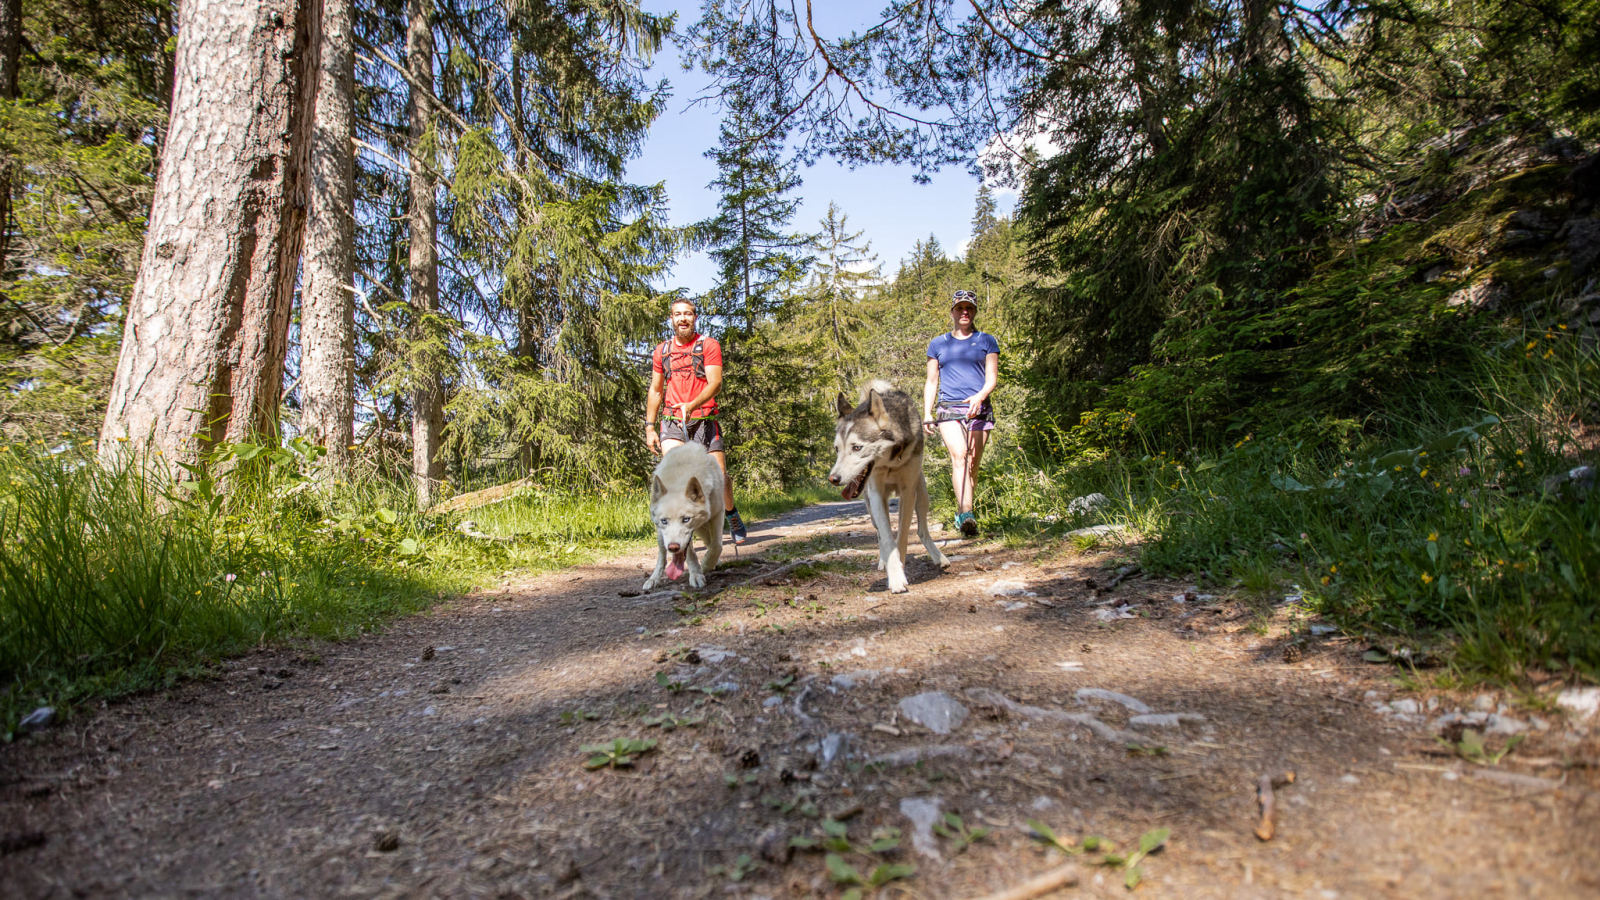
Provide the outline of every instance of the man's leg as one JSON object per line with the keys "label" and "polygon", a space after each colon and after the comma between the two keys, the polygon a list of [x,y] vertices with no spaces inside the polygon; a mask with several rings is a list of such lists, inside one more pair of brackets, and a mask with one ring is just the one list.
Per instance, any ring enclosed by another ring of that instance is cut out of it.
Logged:
{"label": "man's leg", "polygon": [[725,512],[735,511],[736,507],[733,498],[731,483],[727,472],[725,451],[713,451],[711,454],[718,463],[723,478],[724,492],[724,504]]}

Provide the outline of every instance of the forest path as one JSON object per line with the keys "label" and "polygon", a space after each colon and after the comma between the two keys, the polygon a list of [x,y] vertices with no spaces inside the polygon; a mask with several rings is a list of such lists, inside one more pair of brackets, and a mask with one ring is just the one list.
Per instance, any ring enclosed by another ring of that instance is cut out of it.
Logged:
{"label": "forest path", "polygon": [[[1106,587],[1135,547],[1078,553],[1058,542],[1011,547],[983,540],[950,543],[951,570],[938,574],[913,544],[910,594],[888,595],[868,553],[794,572],[790,583],[733,588],[698,604],[635,595],[655,557],[646,551],[484,590],[356,641],[309,650],[270,650],[229,663],[225,677],[119,703],[0,749],[0,893],[7,897],[837,897],[821,852],[780,850],[788,837],[817,833],[819,815],[839,815],[857,849],[896,827],[903,839],[888,857],[848,851],[841,858],[864,875],[885,857],[918,869],[882,892],[883,897],[974,898],[1021,881],[1062,861],[1027,834],[1026,819],[1042,819],[1064,837],[1100,834],[1130,849],[1145,831],[1170,828],[1168,845],[1146,861],[1140,894],[1164,897],[1593,897],[1600,888],[1600,798],[1594,733],[1546,712],[1525,743],[1493,769],[1441,754],[1424,715],[1379,714],[1374,701],[1399,698],[1389,667],[1361,663],[1362,645],[1328,638],[1305,643],[1296,663],[1282,661],[1295,606],[1277,606],[1267,623],[1229,599],[1183,598],[1184,584],[1137,577]],[[861,504],[830,503],[755,525],[735,567],[713,577],[712,588],[749,580],[773,560],[874,544]],[[960,853],[952,840],[919,834],[909,815],[936,805],[992,832]],[[586,771],[580,747],[620,737],[660,741],[631,768]],[[909,721],[902,699],[937,690],[963,705],[948,736]],[[1257,780],[1291,769],[1298,779],[1278,792],[1277,835],[1268,843],[1255,838]],[[1084,865],[1079,885],[1050,896],[1125,897],[1122,870]],[[1136,712],[1093,688],[1126,694],[1155,712],[1204,717],[1137,730]],[[1440,694],[1441,712],[1474,699]]]}

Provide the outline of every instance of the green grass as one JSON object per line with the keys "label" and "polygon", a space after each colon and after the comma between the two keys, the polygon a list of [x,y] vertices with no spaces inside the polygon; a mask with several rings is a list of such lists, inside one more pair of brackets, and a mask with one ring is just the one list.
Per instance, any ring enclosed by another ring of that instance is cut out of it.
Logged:
{"label": "green grass", "polygon": [[[328,483],[319,480],[320,449],[296,440],[281,449],[242,443],[217,450],[206,473],[182,485],[137,467],[102,465],[87,447],[0,444],[0,675],[0,735],[9,738],[17,720],[40,703],[60,706],[154,688],[210,673],[221,659],[261,645],[304,639],[343,640],[492,580],[563,567],[653,543],[643,488],[573,493],[534,489],[501,504],[448,517],[420,515],[403,486],[374,479]],[[752,522],[825,496],[820,488],[797,493],[753,492],[740,496],[741,512]],[[482,532],[515,537],[507,543],[465,537],[454,526],[472,517]]]}
{"label": "green grass", "polygon": [[[1403,430],[1341,447],[1244,433],[1217,451],[1187,451],[1150,442],[1148,453],[1109,449],[1070,432],[1053,435],[1058,455],[1043,462],[1004,444],[979,478],[978,512],[986,528],[1030,540],[1098,522],[1126,523],[1142,535],[1141,564],[1149,571],[1193,577],[1206,586],[1234,588],[1256,603],[1266,602],[1300,585],[1309,603],[1357,634],[1445,647],[1456,673],[1470,679],[1513,680],[1529,666],[1600,679],[1600,489],[1552,488],[1572,468],[1600,463],[1572,423],[1593,420],[1600,396],[1600,355],[1592,342],[1538,328],[1476,361],[1476,369],[1453,383],[1425,386],[1410,403]],[[1072,497],[1104,492],[1112,504],[1086,516],[1067,512]]]}

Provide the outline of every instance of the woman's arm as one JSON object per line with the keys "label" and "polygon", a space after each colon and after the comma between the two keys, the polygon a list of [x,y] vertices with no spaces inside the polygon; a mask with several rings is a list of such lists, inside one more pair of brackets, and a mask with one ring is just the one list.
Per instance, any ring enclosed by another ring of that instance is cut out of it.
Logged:
{"label": "woman's arm", "polygon": [[924,429],[926,433],[932,434],[936,427],[931,423],[934,418],[934,407],[938,392],[939,382],[939,365],[938,360],[931,357],[927,359],[927,369],[924,390],[924,409],[923,413]]}

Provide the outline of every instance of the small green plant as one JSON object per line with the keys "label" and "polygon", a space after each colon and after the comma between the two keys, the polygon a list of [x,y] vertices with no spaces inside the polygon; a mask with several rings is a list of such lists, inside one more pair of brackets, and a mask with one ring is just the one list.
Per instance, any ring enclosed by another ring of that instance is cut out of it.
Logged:
{"label": "small green plant", "polygon": [[780,678],[767,682],[763,687],[764,690],[770,691],[781,695],[789,693],[795,685],[796,677],[792,674],[786,674]]}
{"label": "small green plant", "polygon": [[754,783],[758,780],[758,775],[754,772],[750,772],[742,775],[732,774],[723,775],[726,786],[730,789],[735,789],[743,785]]}
{"label": "small green plant", "polygon": [[700,725],[705,719],[704,715],[696,717],[688,716],[679,716],[669,712],[653,716],[642,717],[642,724],[652,727],[659,727],[665,732],[681,727],[692,727]]}
{"label": "small green plant", "polygon": [[656,683],[661,687],[666,689],[671,693],[677,693],[685,689],[685,683],[671,679],[665,671],[657,671],[654,676]]}
{"label": "small green plant", "polygon": [[1484,766],[1495,766],[1524,739],[1524,735],[1515,735],[1509,738],[1500,750],[1492,752],[1488,749],[1483,735],[1472,729],[1464,729],[1459,740],[1453,743],[1440,736],[1435,739],[1467,761]]}
{"label": "small green plant", "polygon": [[840,900],[860,900],[864,895],[862,888],[879,888],[892,881],[912,877],[916,871],[914,866],[907,864],[880,864],[865,877],[838,854],[828,853],[825,858],[829,879],[836,884],[852,886],[842,894]]}
{"label": "small green plant", "polygon": [[952,841],[952,853],[959,854],[972,844],[984,838],[990,833],[990,829],[983,827],[968,829],[959,815],[947,811],[943,816],[943,821],[935,823],[932,827],[933,832]]}
{"label": "small green plant", "polygon": [[1131,742],[1125,745],[1129,756],[1147,756],[1158,757],[1168,755],[1169,751],[1165,746],[1155,745],[1144,745]]}
{"label": "small green plant", "polygon": [[593,755],[583,764],[586,769],[613,768],[620,768],[632,766],[635,757],[649,753],[658,745],[655,739],[637,739],[617,738],[609,743],[605,743],[581,746],[579,751]]}
{"label": "small green plant", "polygon": [[724,876],[734,882],[740,882],[760,865],[748,854],[740,854],[731,866],[715,865],[710,870],[711,874]]}
{"label": "small green plant", "polygon": [[564,711],[558,716],[562,725],[572,725],[584,721],[592,721],[599,718],[599,714],[583,710],[574,710],[570,711]]}
{"label": "small green plant", "polygon": [[1092,861],[1092,864],[1124,869],[1125,886],[1131,890],[1143,880],[1143,872],[1139,864],[1144,858],[1162,846],[1170,836],[1170,828],[1154,829],[1141,835],[1138,849],[1126,856],[1110,852],[1115,848],[1112,842],[1098,836],[1088,836],[1077,846],[1061,840],[1049,826],[1038,820],[1027,820],[1027,826],[1042,840],[1069,855],[1078,855],[1105,851],[1101,859]]}

